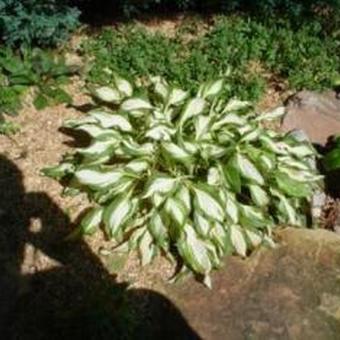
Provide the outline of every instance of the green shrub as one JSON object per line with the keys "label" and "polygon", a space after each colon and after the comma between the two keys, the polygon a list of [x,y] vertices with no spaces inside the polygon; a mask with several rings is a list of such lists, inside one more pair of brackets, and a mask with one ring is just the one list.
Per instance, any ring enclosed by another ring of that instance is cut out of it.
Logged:
{"label": "green shrub", "polygon": [[44,46],[54,46],[66,40],[71,32],[78,26],[79,10],[65,5],[64,1],[46,0],[0,0],[0,38],[7,44],[11,46],[16,46],[20,45],[31,46],[35,45]]}
{"label": "green shrub", "polygon": [[66,127],[83,131],[93,138],[89,147],[77,149],[74,155],[67,155],[61,165],[43,170],[45,174],[63,181],[72,194],[86,192],[94,206],[83,219],[78,230],[85,234],[93,234],[99,226],[103,226],[108,236],[120,244],[119,249],[139,250],[143,264],[148,264],[158,252],[177,256],[184,267],[205,278],[205,283],[209,285],[209,271],[219,267],[224,256],[232,252],[245,257],[248,250],[258,246],[262,243],[272,244],[271,236],[274,226],[281,223],[296,226],[306,226],[306,210],[310,198],[320,178],[313,169],[310,161],[316,154],[309,142],[299,142],[291,135],[282,135],[262,127],[261,121],[276,119],[284,114],[283,107],[261,115],[254,114],[250,103],[234,99],[228,100],[222,95],[225,82],[222,78],[202,85],[194,97],[179,88],[171,87],[161,77],[152,78],[153,86],[132,87],[129,82],[113,74],[115,85],[97,88],[93,92],[100,105],[81,119],[68,121]]}

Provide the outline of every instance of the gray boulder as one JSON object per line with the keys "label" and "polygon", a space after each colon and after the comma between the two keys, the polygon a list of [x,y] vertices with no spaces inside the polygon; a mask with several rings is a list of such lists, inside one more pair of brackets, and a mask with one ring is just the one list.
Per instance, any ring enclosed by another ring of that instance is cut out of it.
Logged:
{"label": "gray boulder", "polygon": [[333,135],[340,134],[340,98],[337,97],[336,93],[331,91],[323,93],[319,93],[311,91],[303,91],[299,92],[288,100],[286,105],[287,113],[284,118],[281,126],[282,130],[286,132],[297,129],[303,130],[309,137],[312,142],[323,145],[326,144],[328,138]]}

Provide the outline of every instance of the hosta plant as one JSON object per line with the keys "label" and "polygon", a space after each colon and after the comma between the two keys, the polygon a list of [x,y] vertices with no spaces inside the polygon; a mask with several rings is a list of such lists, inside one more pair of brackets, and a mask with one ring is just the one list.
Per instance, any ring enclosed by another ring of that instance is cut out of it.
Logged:
{"label": "hosta plant", "polygon": [[97,88],[93,93],[99,106],[80,119],[66,122],[66,127],[85,132],[93,139],[89,146],[75,150],[74,155],[67,155],[59,165],[45,170],[46,175],[60,179],[67,184],[69,193],[86,192],[93,205],[80,224],[79,231],[85,234],[93,234],[101,225],[108,237],[114,239],[119,249],[138,249],[143,264],[147,264],[159,253],[173,255],[185,269],[189,269],[209,283],[209,274],[212,269],[220,267],[223,256],[233,253],[245,257],[248,251],[264,243],[273,244],[271,237],[274,226],[280,224],[305,226],[309,200],[320,179],[313,166],[314,150],[309,143],[299,141],[290,134],[283,135],[264,128],[262,122],[278,118],[284,114],[283,107],[260,115],[254,112],[250,103],[221,97],[225,83],[224,79],[203,83],[195,97],[177,87],[172,87],[164,80],[158,77],[152,79],[151,85],[144,88],[135,86],[116,75],[113,86]]}

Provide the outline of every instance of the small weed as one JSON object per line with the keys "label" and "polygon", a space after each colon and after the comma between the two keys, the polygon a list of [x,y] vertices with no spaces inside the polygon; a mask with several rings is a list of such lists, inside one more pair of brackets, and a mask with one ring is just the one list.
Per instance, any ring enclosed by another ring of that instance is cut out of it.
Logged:
{"label": "small weed", "polygon": [[19,125],[15,123],[6,121],[2,121],[1,123],[0,121],[0,135],[4,135],[9,136],[13,135],[20,131],[20,125]]}

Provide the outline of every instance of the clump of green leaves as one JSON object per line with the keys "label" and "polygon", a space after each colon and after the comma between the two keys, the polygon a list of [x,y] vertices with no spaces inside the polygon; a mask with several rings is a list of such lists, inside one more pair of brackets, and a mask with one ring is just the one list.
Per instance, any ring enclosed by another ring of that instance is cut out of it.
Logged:
{"label": "clump of green leaves", "polygon": [[0,73],[0,121],[4,121],[4,115],[12,115],[12,116],[16,115],[21,106],[20,103],[20,96],[24,89],[20,86],[9,86],[8,82],[7,77]]}
{"label": "clump of green leaves", "polygon": [[33,86],[35,96],[34,103],[37,109],[42,109],[49,105],[60,103],[71,103],[72,99],[62,87],[62,85],[68,82],[69,76],[74,74],[78,69],[74,66],[66,65],[64,58],[55,56],[53,53],[39,49],[29,50],[23,50],[23,54],[19,55],[8,49],[2,49],[0,52],[0,71],[1,77],[0,79],[2,87],[0,95],[0,113],[15,115],[21,107],[20,101],[20,97],[23,92]]}
{"label": "clump of green leaves", "polygon": [[331,149],[326,154],[323,159],[323,165],[326,171],[332,171],[340,169],[340,136],[334,138]]}
{"label": "clump of green leaves", "polygon": [[114,75],[114,85],[94,89],[94,95],[101,105],[80,119],[68,121],[66,127],[85,132],[93,139],[88,147],[77,149],[74,155],[67,155],[60,165],[44,170],[46,175],[62,180],[72,192],[86,192],[94,206],[86,215],[79,226],[79,231],[85,234],[92,234],[102,225],[107,236],[114,239],[120,247],[128,250],[139,249],[143,265],[147,264],[159,253],[175,255],[186,268],[203,277],[209,286],[209,271],[219,267],[224,256],[233,252],[245,257],[248,251],[263,243],[272,244],[272,229],[278,224],[287,224],[295,226],[306,226],[306,211],[311,196],[321,178],[310,163],[316,153],[310,143],[298,141],[290,134],[283,135],[262,127],[262,121],[275,119],[283,115],[285,110],[281,107],[261,115],[255,113],[250,103],[235,99],[227,100],[222,94],[226,84],[223,78],[202,84],[194,97],[179,88],[170,86],[164,79],[157,77],[152,79],[152,85],[145,87],[133,87],[129,81]]}
{"label": "clump of green leaves", "polygon": [[77,9],[67,6],[64,1],[48,0],[0,0],[0,39],[10,46],[54,46],[63,42],[68,38],[69,34],[77,28],[79,24],[78,19],[80,13]]}
{"label": "clump of green leaves", "polygon": [[13,135],[20,131],[20,125],[17,124],[13,122],[5,121],[0,119],[0,134],[4,135],[9,136]]}

